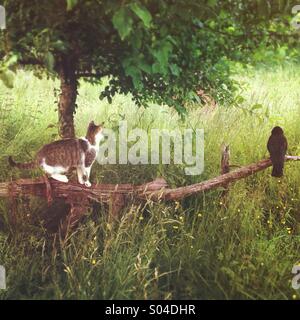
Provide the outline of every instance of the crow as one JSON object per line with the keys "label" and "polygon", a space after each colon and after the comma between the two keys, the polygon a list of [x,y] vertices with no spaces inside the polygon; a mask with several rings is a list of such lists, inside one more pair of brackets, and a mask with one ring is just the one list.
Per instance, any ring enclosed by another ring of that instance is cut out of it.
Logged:
{"label": "crow", "polygon": [[272,162],[273,167],[272,174],[270,174],[274,177],[279,177],[283,176],[283,170],[285,158],[285,156],[287,149],[288,145],[287,140],[281,127],[277,126],[273,128],[267,144],[267,148],[270,154],[270,158]]}

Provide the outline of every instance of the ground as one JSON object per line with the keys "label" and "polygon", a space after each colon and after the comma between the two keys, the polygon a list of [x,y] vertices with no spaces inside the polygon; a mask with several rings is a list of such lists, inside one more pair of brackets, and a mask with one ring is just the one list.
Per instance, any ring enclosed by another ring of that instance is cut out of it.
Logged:
{"label": "ground", "polygon": [[[41,215],[46,206],[41,200],[33,199],[28,203],[18,202],[19,226],[11,226],[8,221],[8,202],[0,199],[0,264],[6,266],[8,289],[0,291],[0,298],[5,299],[193,299],[300,299],[300,294],[292,288],[292,267],[300,261],[300,190],[299,185],[300,173],[299,162],[286,163],[285,175],[281,180],[270,177],[270,169],[256,174],[231,186],[226,198],[221,197],[222,190],[212,191],[192,197],[181,202],[167,203],[149,203],[142,207],[130,202],[118,223],[109,222],[105,208],[94,208],[94,212],[88,215],[78,229],[65,241],[46,233],[42,226]],[[251,69],[241,72],[235,77],[241,87],[234,104],[218,106],[212,113],[206,107],[204,113],[198,105],[189,106],[189,114],[185,122],[181,122],[179,116],[172,109],[155,105],[147,109],[135,107],[129,97],[117,96],[111,105],[98,99],[100,89],[81,82],[76,115],[76,131],[79,136],[83,135],[90,120],[100,123],[105,120],[105,126],[116,130],[120,119],[127,119],[130,128],[205,128],[205,172],[199,176],[185,176],[183,166],[170,165],[164,166],[95,165],[92,170],[91,181],[142,183],[162,175],[172,187],[185,185],[205,180],[220,174],[220,150],[223,142],[230,144],[232,165],[244,165],[257,161],[268,156],[266,143],[273,126],[279,125],[283,127],[289,142],[289,154],[300,155],[299,66],[285,65],[280,67]],[[56,114],[58,83],[51,80],[39,80],[30,73],[19,71],[14,89],[7,89],[0,83],[0,181],[41,175],[39,171],[12,170],[7,163],[7,155],[13,155],[18,160],[29,160],[40,146],[57,138]]]}

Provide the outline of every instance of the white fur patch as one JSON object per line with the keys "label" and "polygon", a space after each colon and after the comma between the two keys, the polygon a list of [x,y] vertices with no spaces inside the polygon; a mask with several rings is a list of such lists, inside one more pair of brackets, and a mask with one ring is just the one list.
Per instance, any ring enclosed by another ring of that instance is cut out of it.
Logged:
{"label": "white fur patch", "polygon": [[68,168],[67,168],[60,166],[51,166],[46,164],[45,159],[43,159],[43,161],[41,165],[42,169],[47,173],[51,175],[57,174],[61,174],[67,172]]}

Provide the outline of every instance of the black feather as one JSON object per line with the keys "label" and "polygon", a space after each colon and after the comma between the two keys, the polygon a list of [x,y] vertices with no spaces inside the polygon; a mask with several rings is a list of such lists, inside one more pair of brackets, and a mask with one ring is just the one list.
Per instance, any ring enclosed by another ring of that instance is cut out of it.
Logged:
{"label": "black feather", "polygon": [[273,167],[272,174],[273,177],[280,177],[283,175],[283,171],[286,151],[287,151],[287,147],[288,145],[287,140],[284,135],[283,131],[280,127],[277,127],[273,128],[272,133],[268,141],[267,146],[268,150],[270,154],[270,158],[272,162]]}

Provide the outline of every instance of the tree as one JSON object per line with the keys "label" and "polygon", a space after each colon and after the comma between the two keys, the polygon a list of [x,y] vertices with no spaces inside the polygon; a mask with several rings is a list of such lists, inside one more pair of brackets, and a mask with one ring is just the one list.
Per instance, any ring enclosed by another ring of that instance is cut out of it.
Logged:
{"label": "tree", "polygon": [[30,1],[14,0],[5,0],[3,4],[7,13],[7,30],[0,32],[0,76],[7,85],[11,87],[13,75],[11,71],[18,65],[30,65],[38,73],[47,72],[49,75],[60,79],[61,94],[59,101],[59,131],[63,138],[73,137],[75,133],[73,121],[79,77],[96,84],[100,84],[103,77],[109,77],[109,83],[101,93],[100,98],[107,98],[110,103],[116,93],[131,93],[134,100],[138,105],[145,105],[151,101],[172,106],[180,113],[185,114],[185,101],[198,98],[195,92],[200,87],[211,92],[218,100],[226,98],[233,86],[228,76],[229,72],[226,62],[227,57],[240,59],[242,50],[255,48],[255,42],[270,36],[266,26],[270,26],[275,16],[273,11],[269,11],[269,2],[264,0],[249,2],[232,0],[219,2],[212,0],[121,0],[34,0]]}

